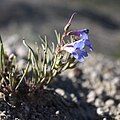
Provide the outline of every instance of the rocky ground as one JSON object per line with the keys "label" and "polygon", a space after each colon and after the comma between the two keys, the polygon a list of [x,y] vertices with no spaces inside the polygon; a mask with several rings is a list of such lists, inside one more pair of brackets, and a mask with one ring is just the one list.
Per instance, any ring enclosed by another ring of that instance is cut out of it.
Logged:
{"label": "rocky ground", "polygon": [[40,91],[31,97],[23,100],[20,105],[15,108],[10,107],[6,102],[0,101],[0,119],[3,120],[120,120],[120,61],[108,58],[105,56],[97,54],[92,54],[84,63],[80,64],[73,70],[69,70],[65,72],[64,72],[54,80],[50,84],[47,89]]}
{"label": "rocky ground", "polygon": [[[44,90],[40,91],[29,98],[24,98],[20,100],[20,104],[15,108],[12,107],[7,103],[1,99],[2,97],[0,92],[0,120],[120,120],[120,60],[115,60],[99,54],[93,54],[84,63],[80,64],[73,70],[69,70],[56,77],[50,85]],[[113,56],[120,57],[119,48],[120,50],[120,33],[120,27],[119,0],[114,1],[112,0],[104,0],[104,3],[102,0],[98,0],[93,5],[93,0],[90,2],[87,0],[82,1],[77,0],[59,1],[53,0],[52,2],[48,0],[41,1],[37,0],[32,1],[26,0],[10,0],[9,2],[6,0],[0,0],[0,32],[2,36],[3,40],[5,44],[5,49],[8,54],[14,53],[14,54],[19,56],[20,59],[25,57],[26,53],[26,48],[22,46],[22,40],[24,36],[28,40],[33,41],[30,43],[34,43],[33,39],[34,40],[40,41],[37,36],[46,34],[53,42],[54,38],[54,30],[56,29],[61,32],[69,17],[72,13],[76,11],[78,13],[75,18],[71,27],[73,29],[86,28],[90,28],[90,38],[92,41],[95,48],[95,51]],[[25,64],[23,59],[18,62],[18,66],[20,67]]]}
{"label": "rocky ground", "polygon": [[[56,90],[59,94],[60,90],[64,96],[70,99],[71,99],[78,104],[84,108],[85,110],[85,114],[87,117],[87,119],[91,119],[96,119],[93,114],[94,112],[91,110],[95,110],[97,115],[103,117],[98,119],[111,120],[119,120],[120,118],[120,61],[112,60],[109,59],[102,55],[92,55],[92,57],[84,63],[79,65],[78,68],[77,68],[72,71],[67,71],[64,75],[61,80],[56,80],[56,82],[55,87],[56,85]],[[88,105],[92,105],[93,109],[89,109]],[[85,107],[86,105],[82,103],[84,102],[87,103],[87,108],[86,110]],[[88,116],[86,115],[90,115],[90,118]]]}

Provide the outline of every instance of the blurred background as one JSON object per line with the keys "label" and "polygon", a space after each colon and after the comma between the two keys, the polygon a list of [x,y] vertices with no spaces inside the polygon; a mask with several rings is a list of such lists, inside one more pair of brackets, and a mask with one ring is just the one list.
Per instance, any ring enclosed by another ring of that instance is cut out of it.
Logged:
{"label": "blurred background", "polygon": [[19,49],[22,44],[22,39],[25,38],[29,43],[33,43],[36,41],[40,42],[39,37],[40,34],[42,36],[47,35],[48,39],[53,41],[55,40],[55,36],[54,31],[55,29],[61,33],[62,33],[63,28],[67,22],[73,12],[77,12],[77,14],[74,18],[74,19],[72,23],[71,29],[76,29],[89,28],[90,30],[90,38],[94,45],[95,50],[94,51],[98,53],[101,53],[109,55],[117,58],[120,57],[120,0],[0,0],[0,33],[4,42],[10,47],[14,44],[15,49],[19,50]]}

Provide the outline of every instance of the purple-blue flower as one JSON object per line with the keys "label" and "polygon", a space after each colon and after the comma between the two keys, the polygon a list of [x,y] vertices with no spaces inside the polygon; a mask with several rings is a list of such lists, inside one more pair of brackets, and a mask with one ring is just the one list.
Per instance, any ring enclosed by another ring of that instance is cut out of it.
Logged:
{"label": "purple-blue flower", "polygon": [[65,44],[63,48],[63,50],[64,50],[72,54],[78,61],[83,62],[85,57],[89,56],[88,55],[88,50],[92,51],[93,49],[92,43],[90,41],[88,37],[89,30],[87,29],[83,29],[81,30],[77,30],[69,32],[68,35],[71,35],[78,36],[80,39],[76,41],[69,44]]}

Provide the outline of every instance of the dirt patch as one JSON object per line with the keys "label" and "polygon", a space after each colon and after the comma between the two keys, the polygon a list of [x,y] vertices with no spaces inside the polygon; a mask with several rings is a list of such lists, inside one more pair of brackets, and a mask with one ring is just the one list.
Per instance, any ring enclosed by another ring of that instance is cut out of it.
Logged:
{"label": "dirt patch", "polygon": [[[0,106],[0,110],[2,110],[1,114],[0,115],[1,119],[6,120],[13,120],[17,119],[22,120],[78,120],[95,119],[99,117],[95,111],[95,107],[82,101],[81,102],[82,106],[80,106],[76,103],[70,100],[64,98],[59,95],[53,90],[42,90],[37,93],[36,93],[30,97],[23,99],[19,101],[20,104],[14,108],[11,107],[6,104],[7,103],[1,102]],[[88,109],[90,110],[86,112],[84,108]],[[90,117],[90,114],[94,115]]]}

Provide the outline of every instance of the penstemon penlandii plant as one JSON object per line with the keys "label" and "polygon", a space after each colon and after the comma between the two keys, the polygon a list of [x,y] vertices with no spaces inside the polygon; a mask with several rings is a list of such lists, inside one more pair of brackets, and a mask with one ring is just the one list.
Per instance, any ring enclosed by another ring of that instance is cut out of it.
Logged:
{"label": "penstemon penlandii plant", "polygon": [[[33,81],[34,81],[33,85],[39,85],[37,86],[43,87],[43,85],[47,85],[56,75],[67,69],[74,68],[78,61],[81,62],[83,62],[85,57],[89,56],[87,51],[89,49],[91,52],[93,49],[92,45],[88,37],[89,30],[88,29],[76,30],[69,30],[71,23],[72,20],[75,14],[74,12],[68,22],[64,28],[64,31],[62,35],[58,34],[55,30],[57,42],[56,48],[53,42],[52,45],[54,46],[51,48],[46,38],[44,39],[41,38],[42,42],[42,48],[43,48],[41,52],[43,53],[41,58],[38,50],[38,54],[36,56],[35,54],[31,47],[26,44],[25,41],[23,41],[24,45],[30,50],[30,54],[33,55],[30,57],[30,61],[33,63],[29,66],[31,66],[33,70],[36,75]],[[69,37],[71,39],[69,40],[65,40],[65,37]],[[87,50],[86,48],[87,46],[88,48]]]}
{"label": "penstemon penlandii plant", "polygon": [[23,90],[28,92],[33,91],[39,89],[43,89],[43,87],[50,83],[56,75],[60,74],[63,70],[74,68],[78,62],[83,62],[85,57],[87,57],[89,52],[93,50],[93,47],[88,37],[89,30],[88,29],[76,30],[70,30],[71,23],[73,18],[76,13],[73,13],[67,24],[65,25],[63,34],[61,35],[55,31],[57,42],[56,47],[53,42],[48,41],[46,37],[43,39],[41,36],[40,38],[42,42],[41,46],[38,46],[36,42],[36,51],[34,50],[23,40],[23,44],[25,45],[29,52],[28,53],[27,65],[26,66],[21,72],[18,70],[16,65],[15,60],[16,57],[14,55],[8,56],[5,54],[3,46],[2,40],[0,40],[1,41],[0,45],[1,49],[0,60],[0,80],[1,78],[0,85],[0,91],[4,93],[4,94],[15,93],[20,93],[18,92],[22,90],[21,89],[19,89],[24,87],[27,89],[23,89]]}

